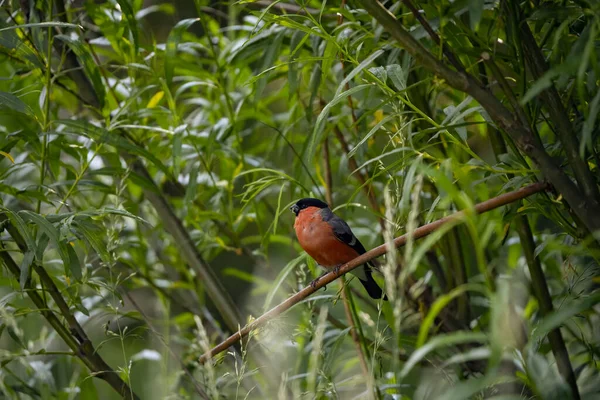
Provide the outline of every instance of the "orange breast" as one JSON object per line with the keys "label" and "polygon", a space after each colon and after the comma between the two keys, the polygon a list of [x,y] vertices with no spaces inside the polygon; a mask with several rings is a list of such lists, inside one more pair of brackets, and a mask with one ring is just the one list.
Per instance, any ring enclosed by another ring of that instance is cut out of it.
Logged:
{"label": "orange breast", "polygon": [[349,246],[337,239],[334,235],[330,225],[322,220],[319,207],[310,207],[301,211],[297,217],[294,226],[299,242],[303,249],[319,264],[324,267],[331,268],[345,263],[358,256],[357,252]]}

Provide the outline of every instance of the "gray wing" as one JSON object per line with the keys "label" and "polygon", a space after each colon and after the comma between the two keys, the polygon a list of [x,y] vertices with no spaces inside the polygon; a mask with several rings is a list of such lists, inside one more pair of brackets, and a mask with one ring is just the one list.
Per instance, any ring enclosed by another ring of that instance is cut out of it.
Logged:
{"label": "gray wing", "polygon": [[[323,209],[322,214],[323,220],[329,223],[332,228],[335,237],[355,250],[359,254],[364,254],[366,251],[363,245],[355,236],[346,222],[342,219],[338,217],[329,209]],[[388,297],[384,295],[382,290],[372,277],[370,263],[366,263],[362,268],[357,268],[350,273],[356,275],[370,296],[375,299],[385,298],[386,301]]]}
{"label": "gray wing", "polygon": [[352,248],[359,254],[367,252],[362,244],[356,237],[353,233],[351,229],[345,221],[337,216],[329,209],[325,209],[322,216],[324,221],[328,222],[332,228],[333,232],[337,239],[338,239]]}

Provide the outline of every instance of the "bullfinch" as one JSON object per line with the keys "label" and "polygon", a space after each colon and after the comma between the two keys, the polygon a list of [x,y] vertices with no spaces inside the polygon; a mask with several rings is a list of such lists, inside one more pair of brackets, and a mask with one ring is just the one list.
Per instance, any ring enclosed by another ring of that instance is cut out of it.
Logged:
{"label": "bullfinch", "polygon": [[[333,213],[326,203],[314,198],[302,198],[289,208],[296,215],[294,227],[300,245],[318,264],[327,269],[337,268],[366,252],[364,247],[354,234],[346,222]],[[382,298],[383,294],[382,290],[372,277],[372,264],[367,263],[360,267],[350,272],[356,276],[365,288],[371,298],[378,299]],[[386,295],[383,300],[387,300]]]}

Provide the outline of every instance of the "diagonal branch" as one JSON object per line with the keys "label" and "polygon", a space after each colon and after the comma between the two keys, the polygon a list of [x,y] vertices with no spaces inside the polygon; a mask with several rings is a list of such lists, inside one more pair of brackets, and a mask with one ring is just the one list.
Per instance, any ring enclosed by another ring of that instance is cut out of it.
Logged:
{"label": "diagonal branch", "polygon": [[527,126],[523,126],[505,106],[487,89],[471,75],[465,72],[455,72],[438,60],[415,39],[406,30],[387,9],[376,0],[360,0],[359,2],[386,30],[419,64],[445,80],[452,87],[470,95],[480,103],[497,125],[509,135],[521,150],[535,162],[545,177],[564,197],[577,215],[592,233],[600,230],[600,206],[587,200],[579,189],[556,163],[545,150],[542,143],[535,136]]}
{"label": "diagonal branch", "polygon": [[[220,353],[244,338],[252,331],[264,325],[272,319],[286,311],[296,304],[343,275],[373,259],[385,254],[387,250],[387,244],[383,244],[342,265],[337,271],[329,272],[323,276],[313,285],[309,285],[259,317],[251,323],[240,329],[234,334],[207,353],[201,356],[199,362],[203,363]],[[480,214],[511,203],[548,189],[549,185],[545,183],[535,183],[518,190],[504,194],[480,203],[474,206],[474,212]],[[394,246],[400,247],[405,245],[409,236],[414,240],[427,236],[446,224],[459,221],[470,213],[467,211],[459,211],[431,223],[422,226],[409,233],[405,234],[394,239]]]}

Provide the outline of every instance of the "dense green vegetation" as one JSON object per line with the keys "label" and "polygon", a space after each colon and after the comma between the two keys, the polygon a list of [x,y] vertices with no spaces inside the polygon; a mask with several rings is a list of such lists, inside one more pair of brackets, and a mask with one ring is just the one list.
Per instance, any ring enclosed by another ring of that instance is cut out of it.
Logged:
{"label": "dense green vegetation", "polygon": [[[2,397],[25,399],[195,398],[252,399],[290,398],[447,399],[486,398],[593,399],[600,395],[600,268],[600,121],[600,3],[595,0],[473,0],[209,1],[145,2],[141,0],[79,1],[13,1],[2,2],[0,15],[0,348]],[[202,364],[202,354],[308,284],[322,271],[297,245],[289,206],[302,196],[325,199],[349,223],[367,250],[407,233],[407,244],[379,258],[382,273],[375,277],[391,297],[387,302],[368,299],[352,275],[334,281],[251,333],[249,338]],[[547,182],[550,189],[480,215],[473,205],[537,182]],[[463,209],[466,213],[422,239],[414,239],[415,228]]]}

